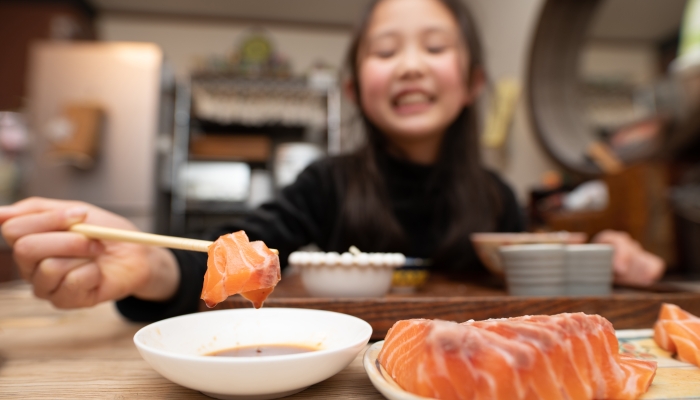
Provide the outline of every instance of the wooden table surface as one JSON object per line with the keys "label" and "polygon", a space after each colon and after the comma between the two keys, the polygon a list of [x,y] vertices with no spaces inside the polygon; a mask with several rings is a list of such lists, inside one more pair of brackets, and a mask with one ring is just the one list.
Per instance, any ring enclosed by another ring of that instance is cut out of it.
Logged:
{"label": "wooden table surface", "polygon": [[[140,356],[132,340],[134,333],[144,325],[124,321],[110,302],[88,309],[65,311],[56,310],[47,302],[34,298],[28,285],[15,282],[0,285],[0,398],[43,399],[69,399],[84,398],[107,399],[156,398],[179,399],[205,399],[209,397],[170,382],[152,369]],[[684,292],[661,289],[651,293],[617,288],[617,294],[607,298],[517,298],[506,296],[502,287],[480,286],[434,280],[428,290],[409,296],[391,295],[381,299],[313,299],[304,294],[295,279],[288,279],[265,305],[271,306],[317,308],[360,314],[378,330],[386,330],[395,320],[407,317],[424,317],[460,320],[541,313],[546,314],[567,311],[582,311],[601,314],[612,320],[617,329],[650,328],[657,314],[660,303],[666,301],[672,302],[700,315],[700,294],[696,288],[684,288]],[[371,384],[361,365],[361,353],[351,365],[335,376],[287,399],[384,399]],[[220,306],[226,308],[249,305],[235,296]]]}
{"label": "wooden table surface", "polygon": [[[47,302],[34,298],[27,284],[0,284],[0,399],[142,399],[146,398],[189,399],[209,399],[200,393],[177,385],[162,377],[141,358],[132,340],[133,336],[144,324],[130,323],[121,318],[112,303],[106,303],[90,309],[63,311],[56,310]],[[286,399],[385,399],[374,388],[365,373],[361,362],[362,352],[347,368],[335,376]]]}

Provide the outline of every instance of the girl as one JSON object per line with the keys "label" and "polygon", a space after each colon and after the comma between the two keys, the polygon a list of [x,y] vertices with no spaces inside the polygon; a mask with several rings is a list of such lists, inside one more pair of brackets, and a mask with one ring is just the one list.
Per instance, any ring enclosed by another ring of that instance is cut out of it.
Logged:
{"label": "girl", "polygon": [[[366,144],[353,154],[326,159],[309,166],[292,185],[283,190],[278,200],[265,205],[240,223],[214,229],[209,239],[243,228],[252,240],[262,240],[269,246],[279,249],[283,263],[293,250],[313,242],[325,251],[346,251],[351,244],[365,251],[402,252],[409,256],[433,258],[435,269],[467,276],[484,272],[470,244],[469,233],[487,231],[520,231],[523,227],[513,193],[499,178],[480,167],[474,104],[484,85],[485,77],[481,47],[472,20],[459,0],[378,0],[370,6],[350,47],[348,95],[357,103],[367,134]],[[135,230],[128,220],[84,203],[33,198],[0,209],[3,235],[12,246],[23,277],[33,283],[35,294],[60,307],[90,306],[102,301],[116,300],[121,313],[134,320],[153,320],[196,311],[206,265],[206,255],[124,243],[98,242],[64,230],[72,224],[82,222]],[[663,264],[638,248],[627,236],[609,232],[604,239],[614,243],[625,258],[619,279],[649,284],[663,272]]]}

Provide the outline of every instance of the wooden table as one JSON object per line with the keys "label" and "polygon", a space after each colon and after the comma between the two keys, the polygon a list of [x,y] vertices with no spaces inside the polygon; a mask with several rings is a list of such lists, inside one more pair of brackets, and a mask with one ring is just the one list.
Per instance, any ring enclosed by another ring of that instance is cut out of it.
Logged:
{"label": "wooden table", "polygon": [[[204,399],[208,397],[170,382],[153,370],[140,356],[132,341],[133,334],[144,325],[127,322],[121,318],[111,302],[93,308],[69,311],[56,310],[47,302],[34,298],[28,285],[15,282],[0,285],[0,398],[45,399],[70,398],[128,399],[134,398]],[[689,291],[675,293],[673,288],[656,287],[654,292],[620,289],[610,298],[521,298],[505,296],[503,288],[497,284],[479,286],[434,279],[426,289],[413,295],[392,295],[379,299],[315,299],[307,297],[297,279],[284,279],[267,306],[321,308],[361,315],[379,330],[379,337],[397,319],[405,317],[424,317],[460,320],[529,314],[574,311],[598,312],[611,319],[618,329],[635,328],[650,328],[661,301],[674,302],[694,313],[700,314],[700,294]],[[350,366],[332,378],[313,386],[289,399],[384,399],[371,384],[362,367],[360,354]],[[221,308],[249,305],[237,296],[229,299]]]}
{"label": "wooden table", "polygon": [[[0,398],[31,399],[137,399],[151,398],[184,399],[209,399],[200,393],[177,385],[160,376],[140,356],[132,340],[133,334],[145,324],[130,323],[121,318],[113,304],[108,303],[89,309],[66,311],[56,310],[47,302],[34,298],[27,284],[0,284]],[[385,399],[372,386],[361,364],[362,353],[347,368],[335,376],[287,399]]]}

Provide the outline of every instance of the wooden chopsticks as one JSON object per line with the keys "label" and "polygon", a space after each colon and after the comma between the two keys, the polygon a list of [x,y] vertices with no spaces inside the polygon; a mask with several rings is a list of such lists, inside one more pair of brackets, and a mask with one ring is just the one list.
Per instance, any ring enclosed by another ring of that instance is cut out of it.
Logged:
{"label": "wooden chopsticks", "polygon": [[[73,232],[80,233],[92,239],[113,240],[169,248],[203,252],[207,252],[209,246],[214,242],[204,240],[167,236],[134,231],[111,228],[81,223],[72,226],[68,229]],[[270,249],[273,253],[278,254],[277,249]]]}

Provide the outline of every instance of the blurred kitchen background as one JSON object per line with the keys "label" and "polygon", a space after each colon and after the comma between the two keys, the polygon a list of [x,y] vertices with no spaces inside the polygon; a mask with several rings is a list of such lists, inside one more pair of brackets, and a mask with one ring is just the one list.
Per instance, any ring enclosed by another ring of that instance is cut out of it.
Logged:
{"label": "blurred kitchen background", "polygon": [[[368,0],[20,0],[0,0],[0,205],[33,195],[87,201],[125,216],[145,231],[194,237],[213,222],[245,215],[250,209],[272,198],[315,158],[350,150],[362,140],[350,101],[342,95],[344,57],[355,24]],[[700,275],[700,73],[700,2],[681,0],[464,0],[474,15],[485,46],[489,81],[488,95],[483,102],[483,152],[487,165],[500,173],[516,191],[532,231],[569,229],[593,234],[608,228],[625,230],[670,264],[670,274]],[[0,281],[16,278],[9,249],[3,244],[0,253]]]}

